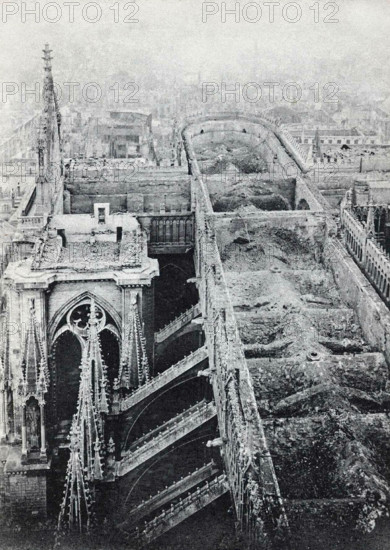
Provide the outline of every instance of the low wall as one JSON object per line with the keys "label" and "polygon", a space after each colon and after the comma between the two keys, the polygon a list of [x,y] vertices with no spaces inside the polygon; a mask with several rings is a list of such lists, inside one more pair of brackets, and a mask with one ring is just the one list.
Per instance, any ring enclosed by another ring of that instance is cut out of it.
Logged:
{"label": "low wall", "polygon": [[147,212],[151,213],[168,212],[189,212],[191,207],[190,195],[171,193],[140,194],[136,193],[127,193],[129,194],[96,195],[98,194],[70,195],[71,213],[76,214],[89,214],[93,213],[94,203],[110,203],[110,211],[115,212],[125,212],[140,213]]}
{"label": "low wall", "polygon": [[390,311],[378,295],[367,279],[341,244],[337,241],[333,239],[328,239],[325,245],[324,256],[325,264],[331,269],[333,273],[342,298],[348,305],[354,309],[357,315],[365,336],[369,344],[384,352],[387,361],[390,362]]}
{"label": "low wall", "polygon": [[13,513],[27,517],[36,517],[41,520],[46,518],[47,508],[47,485],[46,472],[37,475],[29,472],[20,472],[8,476],[7,491],[8,489],[8,504]]}
{"label": "low wall", "polygon": [[309,210],[318,211],[329,210],[330,207],[327,201],[322,195],[317,186],[308,179],[305,180],[301,177],[297,177],[295,189],[295,209],[299,210],[304,208],[301,208],[301,201],[304,201],[307,205]]}

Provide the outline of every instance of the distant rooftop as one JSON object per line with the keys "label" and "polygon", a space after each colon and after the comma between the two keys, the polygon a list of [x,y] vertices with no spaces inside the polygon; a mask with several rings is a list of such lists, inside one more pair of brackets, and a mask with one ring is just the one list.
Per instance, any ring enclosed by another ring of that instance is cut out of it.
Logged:
{"label": "distant rooftop", "polygon": [[[331,137],[333,136],[337,137],[338,136],[342,137],[347,136],[363,136],[356,128],[344,129],[336,129],[330,128],[328,129],[319,129],[318,131],[320,136],[327,136]],[[309,129],[305,128],[303,129],[299,129],[295,128],[289,130],[291,134],[296,135],[301,135],[303,132],[306,137],[314,137],[316,133],[317,129]]]}

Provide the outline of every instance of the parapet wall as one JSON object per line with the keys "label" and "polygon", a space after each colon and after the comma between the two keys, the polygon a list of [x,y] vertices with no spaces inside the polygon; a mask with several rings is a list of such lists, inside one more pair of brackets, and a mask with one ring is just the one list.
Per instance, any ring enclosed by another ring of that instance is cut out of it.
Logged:
{"label": "parapet wall", "polygon": [[143,213],[188,212],[191,208],[191,203],[189,194],[179,193],[170,193],[158,192],[145,194],[132,192],[127,194],[99,194],[71,195],[70,200],[70,213],[75,214],[92,214],[93,212],[95,203],[110,203],[110,211],[116,213],[120,212]]}
{"label": "parapet wall", "polygon": [[220,128],[222,123],[223,131],[232,131],[254,135],[277,145],[282,157],[285,152],[288,158],[298,165],[302,172],[306,172],[311,168],[306,161],[306,155],[301,147],[289,133],[288,131],[281,127],[273,120],[268,118],[265,114],[253,115],[244,114],[237,112],[225,112],[215,114],[205,115],[197,117],[192,120],[184,120],[182,134],[192,138],[200,134],[206,132],[204,126],[211,122],[216,129]]}
{"label": "parapet wall", "polygon": [[302,209],[301,206],[302,202],[306,204],[309,210],[316,211],[329,210],[330,206],[315,184],[311,182],[309,178],[303,179],[302,177],[298,177],[296,181],[295,192],[295,207],[297,210]]}
{"label": "parapet wall", "polygon": [[84,178],[70,179],[66,186],[70,201],[70,213],[92,213],[94,202],[109,202],[113,212],[157,212],[163,207],[163,211],[174,212],[190,210],[190,180],[185,171],[174,171],[157,171],[150,173],[145,171],[129,174],[123,173],[111,174],[110,179],[89,176]]}
{"label": "parapet wall", "polygon": [[351,307],[355,310],[367,341],[373,346],[384,353],[387,361],[390,362],[390,312],[388,308],[381,299],[354,261],[345,250],[339,242],[333,239],[328,239],[325,245],[324,256],[325,264],[331,269],[343,300]]}

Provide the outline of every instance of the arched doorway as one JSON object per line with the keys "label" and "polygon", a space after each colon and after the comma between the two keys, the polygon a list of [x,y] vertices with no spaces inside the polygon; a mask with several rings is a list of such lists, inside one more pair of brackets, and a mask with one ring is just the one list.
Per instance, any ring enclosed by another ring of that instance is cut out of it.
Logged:
{"label": "arched doorway", "polygon": [[74,413],[76,412],[80,377],[81,351],[81,345],[77,337],[71,332],[67,330],[60,335],[55,344],[55,350],[54,357],[56,368],[56,401],[57,421],[71,420]]}

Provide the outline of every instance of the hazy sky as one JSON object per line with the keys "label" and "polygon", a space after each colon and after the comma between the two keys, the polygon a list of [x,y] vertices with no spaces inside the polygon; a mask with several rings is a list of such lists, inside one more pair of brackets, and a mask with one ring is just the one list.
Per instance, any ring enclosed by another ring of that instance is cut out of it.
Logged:
{"label": "hazy sky", "polygon": [[[253,43],[258,42],[259,65],[272,66],[272,59],[286,69],[293,63],[297,65],[315,63],[315,58],[339,58],[350,55],[382,63],[385,72],[390,43],[390,0],[339,0],[335,2],[318,2],[320,22],[314,23],[315,11],[309,7],[316,4],[313,0],[296,2],[301,6],[302,16],[297,23],[284,21],[281,7],[294,3],[280,0],[280,6],[275,5],[275,21],[270,23],[269,8],[262,2],[239,1],[241,8],[236,22],[233,15],[226,15],[226,23],[222,22],[223,3],[227,9],[234,7],[234,2],[202,2],[198,0],[137,0],[138,12],[132,16],[133,7],[126,1],[101,0],[95,3],[101,5],[101,20],[94,23],[84,21],[81,7],[88,2],[80,0],[80,6],[74,6],[74,23],[69,22],[69,8],[64,0],[53,2],[1,2],[3,19],[0,35],[0,64],[3,80],[19,79],[41,69],[40,51],[45,41],[49,41],[55,55],[56,67],[73,74],[86,52],[94,55],[96,64],[101,70],[132,70],[133,65],[160,66],[181,72],[186,70],[215,72],[217,77],[220,68],[239,68],[246,54],[253,49]],[[22,23],[22,5],[31,8],[34,3],[39,5],[40,22],[35,22],[32,15],[25,15],[26,21]],[[217,10],[216,14],[208,16],[207,22],[202,22],[202,9],[206,8],[210,11]],[[85,14],[92,20],[97,13],[92,5]],[[297,12],[292,5],[285,13],[292,20]],[[256,5],[262,8],[261,18],[256,22],[248,22],[260,14]],[[326,16],[332,19],[339,19],[339,23],[323,23]],[[135,24],[122,22],[127,15],[130,19],[139,19]],[[5,11],[19,8],[18,13],[8,15],[7,22]],[[115,23],[116,12],[109,7],[116,5],[120,21]],[[52,23],[45,21],[44,17],[54,20],[56,13],[60,20]],[[331,18],[337,3],[339,11]]]}
{"label": "hazy sky", "polygon": [[[324,82],[342,78],[369,83],[373,89],[382,81],[390,84],[388,59],[390,48],[390,0],[341,0],[330,2],[308,0],[275,3],[274,21],[270,23],[270,10],[263,1],[255,2],[241,0],[236,22],[234,15],[227,14],[223,23],[223,4],[228,10],[234,7],[235,2],[202,2],[198,0],[138,0],[132,4],[124,0],[100,0],[92,2],[85,15],[91,20],[98,15],[94,4],[100,4],[101,20],[93,23],[86,21],[82,11],[88,0],[79,0],[80,6],[74,5],[74,23],[70,22],[70,7],[65,6],[66,0],[31,2],[5,2],[1,0],[0,63],[2,82],[40,81],[42,74],[42,46],[49,41],[54,57],[53,67],[55,79],[61,82],[68,80],[85,82],[91,79],[102,79],[122,70],[140,79],[147,74],[167,73],[181,77],[187,73],[200,74],[203,80],[220,81],[222,73],[236,79],[247,78],[256,63],[258,75],[289,73],[308,80],[319,73]],[[34,16],[23,13],[23,8],[31,8],[34,4],[38,4],[39,22],[34,21]],[[300,21],[292,22],[299,12],[292,4],[300,4]],[[138,22],[124,23],[125,16]],[[204,21],[206,8],[212,14]],[[339,22],[323,22],[326,17]],[[57,15],[58,22],[49,22],[44,19],[54,20]]]}

